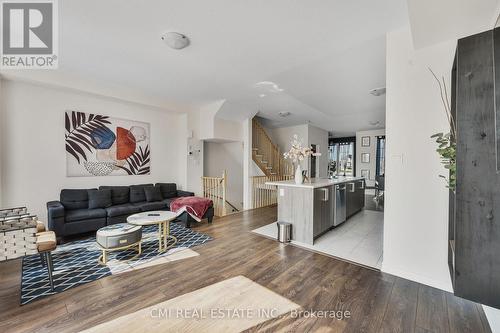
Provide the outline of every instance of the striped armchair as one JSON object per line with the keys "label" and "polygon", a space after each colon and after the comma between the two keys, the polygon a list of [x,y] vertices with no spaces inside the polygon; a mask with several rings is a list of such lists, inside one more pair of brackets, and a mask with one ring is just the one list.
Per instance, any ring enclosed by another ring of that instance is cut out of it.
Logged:
{"label": "striped armchair", "polygon": [[16,207],[18,208],[0,209],[0,262],[39,253],[42,265],[47,266],[51,289],[53,290],[53,282],[52,273],[53,269],[51,252],[56,248],[56,240],[55,233],[51,231],[45,231],[45,225],[34,215],[29,214],[26,207]]}

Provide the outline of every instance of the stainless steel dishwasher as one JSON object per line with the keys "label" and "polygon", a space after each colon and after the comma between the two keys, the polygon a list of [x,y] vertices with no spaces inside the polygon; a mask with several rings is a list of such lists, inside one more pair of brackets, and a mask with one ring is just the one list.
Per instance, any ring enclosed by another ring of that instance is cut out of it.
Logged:
{"label": "stainless steel dishwasher", "polygon": [[334,226],[337,226],[346,221],[346,185],[344,184],[339,184],[335,186],[335,209]]}

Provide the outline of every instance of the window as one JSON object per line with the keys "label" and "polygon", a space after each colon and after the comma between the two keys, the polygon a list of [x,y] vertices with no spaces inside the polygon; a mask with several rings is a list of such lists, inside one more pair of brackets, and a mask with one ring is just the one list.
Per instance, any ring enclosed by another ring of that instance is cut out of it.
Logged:
{"label": "window", "polygon": [[348,138],[334,138],[330,139],[329,148],[329,162],[328,175],[339,175],[354,176],[355,168],[355,137],[350,137]]}
{"label": "window", "polygon": [[386,175],[385,174],[385,136],[378,136],[377,139],[376,161],[376,176]]}

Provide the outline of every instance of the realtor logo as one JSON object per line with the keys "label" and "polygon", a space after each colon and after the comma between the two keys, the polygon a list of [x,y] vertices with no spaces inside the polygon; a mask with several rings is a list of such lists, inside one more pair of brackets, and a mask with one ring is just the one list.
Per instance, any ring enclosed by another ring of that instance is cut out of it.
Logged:
{"label": "realtor logo", "polygon": [[1,0],[1,12],[2,26],[1,59],[0,68],[5,69],[56,69],[58,64],[57,49],[58,51],[57,0],[34,0],[27,2],[12,0]]}

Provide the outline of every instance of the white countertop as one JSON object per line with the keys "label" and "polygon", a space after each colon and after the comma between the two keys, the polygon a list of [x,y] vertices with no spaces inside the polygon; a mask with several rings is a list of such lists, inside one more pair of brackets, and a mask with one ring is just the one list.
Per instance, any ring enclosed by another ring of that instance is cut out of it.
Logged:
{"label": "white countertop", "polygon": [[265,185],[282,186],[288,187],[309,188],[313,188],[311,189],[317,188],[335,185],[337,184],[350,182],[355,181],[362,180],[365,178],[363,177],[338,176],[336,179],[318,178],[314,178],[307,182],[307,181],[302,184],[296,184],[294,180],[282,181],[276,181],[266,182]]}

